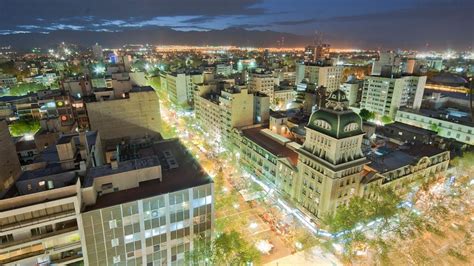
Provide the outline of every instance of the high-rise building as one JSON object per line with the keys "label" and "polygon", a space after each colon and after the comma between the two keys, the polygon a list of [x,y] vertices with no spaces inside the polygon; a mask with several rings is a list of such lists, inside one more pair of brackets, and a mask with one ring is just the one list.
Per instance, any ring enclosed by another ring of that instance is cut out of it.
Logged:
{"label": "high-rise building", "polygon": [[153,141],[148,139],[119,140],[113,150],[105,153],[108,163],[103,165],[104,155],[98,132],[90,132],[62,136],[55,145],[42,152],[41,159],[20,176],[4,196],[0,197],[0,265],[65,265],[77,262],[87,265],[113,265],[118,264],[137,265],[180,265],[184,263],[185,252],[193,250],[196,237],[210,245],[214,224],[214,187],[211,179],[178,139]]}
{"label": "high-rise building", "polygon": [[275,79],[270,71],[255,71],[250,73],[249,86],[250,91],[252,92],[256,92],[264,94],[269,96],[270,97],[270,101],[273,102],[273,98],[275,83]]}
{"label": "high-rise building", "polygon": [[0,199],[0,265],[65,265],[76,262],[81,262],[83,252],[81,238],[81,227],[80,213],[83,206],[82,200],[80,177],[85,175],[87,167],[101,165],[102,157],[100,138],[97,132],[90,132],[71,135],[64,135],[57,141],[56,145],[52,145],[42,152],[39,160],[29,166]]}
{"label": "high-rise building", "polygon": [[162,88],[166,90],[170,101],[176,105],[180,105],[192,103],[194,100],[194,89],[196,84],[204,83],[203,76],[201,72],[175,72],[171,73],[161,73],[161,82]]}
{"label": "high-rise building", "polygon": [[339,89],[340,84],[342,80],[342,74],[344,67],[342,66],[330,66],[317,63],[305,63],[297,65],[297,78],[296,82],[297,84],[306,79],[308,83],[312,83],[319,87],[319,86],[323,86],[327,88],[327,91],[331,92]]}
{"label": "high-rise building", "polygon": [[365,76],[360,107],[376,113],[381,116],[388,116],[394,118],[397,110],[401,107],[407,107],[416,110],[420,108],[427,76],[407,76],[395,77]]}
{"label": "high-rise building", "polygon": [[159,136],[161,129],[161,120],[159,102],[158,96],[152,88],[148,86],[146,87],[135,87],[129,93],[125,93],[122,98],[113,99],[86,103],[90,124],[92,130],[100,130],[102,139],[112,139],[128,137],[135,138]]}
{"label": "high-rise building", "polygon": [[193,250],[196,237],[210,245],[214,224],[214,187],[211,179],[177,138],[155,142],[123,142],[117,145],[111,164],[90,169],[85,177],[82,191],[84,208],[81,214],[81,236],[85,265],[183,265],[185,258],[185,253]]}
{"label": "high-rise building", "polygon": [[257,93],[250,93],[247,88],[243,87],[234,86],[232,87],[225,87],[217,92],[208,92],[204,93],[200,96],[196,96],[195,106],[196,118],[205,131],[216,138],[220,144],[223,140],[227,145],[232,133],[233,129],[252,125],[255,123],[263,123],[269,120],[269,97],[265,95]]}
{"label": "high-rise building", "polygon": [[15,145],[9,131],[9,129],[5,121],[0,121],[0,170],[0,196],[5,193],[8,188],[14,183],[17,178],[21,173],[21,166],[19,160],[17,156]]}

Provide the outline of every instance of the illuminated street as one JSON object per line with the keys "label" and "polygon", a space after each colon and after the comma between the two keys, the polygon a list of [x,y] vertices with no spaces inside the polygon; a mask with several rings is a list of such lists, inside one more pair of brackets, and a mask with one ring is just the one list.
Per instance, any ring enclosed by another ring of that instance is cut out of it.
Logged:
{"label": "illuminated street", "polygon": [[[298,251],[298,249],[307,249],[311,247],[298,246],[298,242],[295,238],[296,231],[303,229],[310,237],[323,236],[331,236],[323,231],[319,231],[315,224],[311,222],[309,217],[278,196],[274,189],[243,170],[239,167],[237,162],[231,159],[225,159],[226,153],[219,154],[216,150],[203,150],[205,146],[212,149],[214,143],[205,137],[199,129],[199,124],[193,123],[192,112],[177,111],[172,108],[164,93],[157,88],[160,99],[163,121],[176,130],[181,140],[193,153],[207,171],[214,176],[221,170],[224,175],[226,181],[223,187],[216,186],[216,190],[221,190],[228,194],[234,193],[238,195],[238,189],[231,183],[246,184],[255,184],[259,186],[264,194],[263,203],[256,201],[245,202],[243,198],[239,195],[231,205],[223,207],[221,211],[217,210],[217,225],[222,224],[221,229],[225,231],[235,229],[251,239],[254,244],[263,239],[269,241],[272,245],[271,251],[262,255],[262,263],[268,263],[289,256],[289,261],[296,255],[298,261],[308,263],[315,263],[310,257],[308,261],[301,254],[307,251]],[[274,227],[262,217],[269,213],[273,214],[277,222],[287,222],[288,231],[283,234],[276,231]],[[319,262],[325,261],[329,265],[336,265],[340,263],[331,253],[319,252],[327,255],[318,257]],[[213,154],[213,158],[209,158],[209,154]]]}

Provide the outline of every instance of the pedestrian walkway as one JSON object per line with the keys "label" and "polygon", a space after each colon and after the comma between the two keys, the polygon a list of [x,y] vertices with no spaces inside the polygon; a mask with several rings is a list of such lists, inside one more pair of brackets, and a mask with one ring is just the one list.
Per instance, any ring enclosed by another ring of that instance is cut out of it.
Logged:
{"label": "pedestrian walkway", "polygon": [[325,252],[318,247],[314,247],[309,250],[297,252],[297,253],[278,259],[265,264],[265,266],[291,266],[307,265],[330,266],[334,266],[343,265],[333,254]]}

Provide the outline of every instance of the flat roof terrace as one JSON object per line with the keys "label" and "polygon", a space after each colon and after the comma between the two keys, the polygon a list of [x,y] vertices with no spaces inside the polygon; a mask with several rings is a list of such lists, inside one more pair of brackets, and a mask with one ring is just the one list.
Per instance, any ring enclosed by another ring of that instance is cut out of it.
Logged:
{"label": "flat roof terrace", "polygon": [[87,207],[85,211],[90,211],[151,197],[212,183],[213,181],[195,159],[178,139],[170,139],[157,142],[138,152],[144,155],[154,154],[153,158],[157,158],[162,165],[166,163],[170,157],[174,158],[176,165],[167,169],[162,166],[162,181],[155,179],[139,183],[139,186],[134,188],[110,193],[102,195],[97,198],[96,204]]}

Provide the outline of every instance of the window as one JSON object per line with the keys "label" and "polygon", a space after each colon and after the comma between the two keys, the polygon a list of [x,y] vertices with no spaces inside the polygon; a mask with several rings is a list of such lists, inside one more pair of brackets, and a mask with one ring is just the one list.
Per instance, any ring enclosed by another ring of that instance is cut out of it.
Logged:
{"label": "window", "polygon": [[112,229],[117,228],[117,221],[115,218],[114,220],[110,220],[109,223],[109,228]]}
{"label": "window", "polygon": [[0,236],[0,243],[7,243],[13,241],[13,235],[11,234],[7,234],[9,235]]}
{"label": "window", "polygon": [[113,259],[113,263],[120,263],[121,262],[120,257],[121,256],[114,256]]}
{"label": "window", "polygon": [[112,238],[111,243],[112,247],[115,247],[119,245],[119,239],[117,238],[113,239]]}

